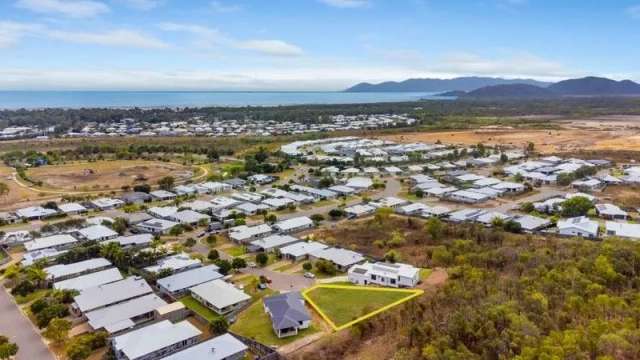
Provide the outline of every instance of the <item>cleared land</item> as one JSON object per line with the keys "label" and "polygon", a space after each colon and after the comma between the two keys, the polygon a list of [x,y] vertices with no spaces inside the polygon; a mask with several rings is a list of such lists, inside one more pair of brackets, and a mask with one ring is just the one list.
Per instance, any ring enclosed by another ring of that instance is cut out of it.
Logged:
{"label": "cleared land", "polygon": [[530,142],[534,142],[536,151],[547,154],[588,150],[640,151],[640,121],[637,117],[625,118],[614,118],[603,119],[587,119],[556,122],[560,129],[516,129],[509,127],[494,126],[471,130],[404,133],[381,136],[380,138],[402,142],[415,142],[419,141],[430,142],[440,141],[446,144],[474,145],[480,143],[488,145],[508,145],[518,148],[524,148]]}
{"label": "cleared land", "polygon": [[319,285],[305,292],[304,295],[318,311],[331,321],[333,328],[338,330],[345,326],[349,326],[353,322],[365,319],[411,298],[421,294],[421,291],[378,288],[370,288],[350,286],[328,285]]}
{"label": "cleared land", "polygon": [[146,183],[155,184],[161,178],[165,176],[172,176],[178,181],[189,179],[193,176],[193,170],[189,167],[173,163],[138,160],[118,160],[114,161],[80,162],[60,165],[50,165],[29,169],[26,173],[33,181],[42,181],[45,188],[70,191],[85,191],[105,189],[113,189],[118,190],[125,185],[131,186],[136,183]]}

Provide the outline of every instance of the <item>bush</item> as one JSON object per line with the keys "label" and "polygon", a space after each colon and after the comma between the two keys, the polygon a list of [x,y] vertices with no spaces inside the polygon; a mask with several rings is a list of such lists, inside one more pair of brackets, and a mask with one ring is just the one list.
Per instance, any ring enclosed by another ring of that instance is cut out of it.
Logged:
{"label": "bush", "polygon": [[189,238],[185,241],[184,245],[189,248],[194,247],[192,246],[196,245],[196,240],[193,238]]}
{"label": "bush", "polygon": [[219,267],[219,272],[223,275],[227,275],[232,268],[232,266],[230,262],[226,260],[222,259],[218,259],[214,261],[214,264]]}
{"label": "bush", "polygon": [[209,325],[212,333],[215,335],[221,335],[227,332],[227,330],[229,326],[226,320],[222,317],[219,317],[212,320]]}
{"label": "bush", "polygon": [[342,217],[345,216],[345,212],[341,209],[336,208],[329,211],[328,215],[333,219],[337,219]]}
{"label": "bush", "polygon": [[31,281],[27,280],[24,280],[20,282],[11,290],[11,295],[17,296],[15,295],[25,296],[35,291],[36,290],[36,286]]}
{"label": "bush", "polygon": [[267,254],[263,253],[257,253],[255,259],[256,263],[260,266],[265,266],[268,262],[269,258]]}
{"label": "bush", "polygon": [[213,250],[210,250],[207,256],[208,259],[212,261],[219,259],[219,252],[215,249],[211,249]]}
{"label": "bush", "polygon": [[48,301],[45,299],[39,299],[35,301],[30,305],[30,311],[35,315],[36,315],[46,308],[48,305]]}
{"label": "bush", "polygon": [[94,350],[106,346],[108,336],[106,332],[102,331],[92,333],[84,334],[73,338],[66,348],[66,353],[70,360],[82,360],[88,358]]}
{"label": "bush", "polygon": [[562,208],[562,216],[567,217],[573,217],[582,216],[586,215],[593,206],[592,202],[588,198],[581,196],[576,196],[572,198],[563,202],[561,206]]}
{"label": "bush", "polygon": [[315,265],[317,272],[331,276],[332,276],[336,275],[337,271],[337,270],[334,264],[326,260],[321,259],[317,261],[316,261]]}
{"label": "bush", "polygon": [[49,325],[50,321],[55,318],[63,318],[68,315],[69,315],[69,311],[66,305],[62,304],[52,304],[41,310],[36,316],[36,323],[39,328],[43,328]]}
{"label": "bush", "polygon": [[306,263],[303,263],[302,268],[306,271],[311,271],[313,266],[312,267],[312,263],[308,262],[304,262]]}
{"label": "bush", "polygon": [[242,258],[238,257],[234,257],[231,263],[232,268],[234,269],[238,269],[245,268],[247,265],[246,261]]}

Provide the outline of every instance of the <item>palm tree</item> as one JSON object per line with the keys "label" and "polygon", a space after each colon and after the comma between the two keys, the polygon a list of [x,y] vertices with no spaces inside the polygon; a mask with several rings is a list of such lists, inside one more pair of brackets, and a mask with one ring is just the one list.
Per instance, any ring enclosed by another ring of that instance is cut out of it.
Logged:
{"label": "palm tree", "polygon": [[27,269],[27,279],[31,281],[36,284],[37,287],[42,287],[43,284],[47,278],[48,274],[41,268],[33,266],[32,266]]}

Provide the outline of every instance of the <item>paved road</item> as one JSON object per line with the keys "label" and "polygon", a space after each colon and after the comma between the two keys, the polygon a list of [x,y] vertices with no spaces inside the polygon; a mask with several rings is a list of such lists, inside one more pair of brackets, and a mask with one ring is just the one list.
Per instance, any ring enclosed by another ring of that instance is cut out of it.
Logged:
{"label": "paved road", "polygon": [[271,288],[278,291],[299,291],[303,289],[311,287],[315,282],[315,280],[306,278],[300,274],[289,274],[275,271],[264,268],[247,268],[241,270],[242,273],[255,275],[258,276],[265,276],[273,282],[268,286]]}
{"label": "paved road", "polygon": [[55,360],[55,358],[50,352],[43,342],[40,336],[36,331],[31,322],[25,317],[12,300],[10,296],[4,289],[0,289],[0,334],[4,335],[8,337],[19,346],[19,351],[16,358],[18,360]]}

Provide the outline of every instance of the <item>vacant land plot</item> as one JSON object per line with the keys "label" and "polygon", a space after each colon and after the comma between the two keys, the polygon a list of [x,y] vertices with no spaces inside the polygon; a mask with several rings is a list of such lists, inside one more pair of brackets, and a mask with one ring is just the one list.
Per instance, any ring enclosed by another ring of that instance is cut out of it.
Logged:
{"label": "vacant land plot", "polygon": [[274,333],[269,315],[265,313],[262,301],[257,301],[239,315],[236,322],[230,328],[231,331],[238,334],[258,341],[264,344],[272,346],[278,346],[287,344],[304,337],[317,332],[318,330],[313,324],[307,329],[301,330],[297,335],[284,338],[278,338]]}
{"label": "vacant land plot", "polygon": [[602,193],[599,197],[603,199],[618,205],[626,209],[636,209],[640,207],[640,186],[608,186]]}
{"label": "vacant land plot", "polygon": [[189,167],[173,163],[137,160],[117,160],[115,161],[80,162],[61,165],[52,165],[29,169],[26,174],[34,181],[42,181],[45,188],[74,191],[85,191],[107,189],[119,190],[124,185],[132,185],[136,183],[146,183],[155,184],[161,177],[172,176],[178,181],[189,179],[193,176],[193,170]]}
{"label": "vacant land plot", "polygon": [[640,151],[640,130],[634,128],[614,129],[608,129],[597,128],[589,129],[568,127],[561,130],[527,130],[523,129],[497,128],[457,131],[408,133],[383,136],[384,139],[405,142],[433,142],[440,141],[446,144],[474,145],[480,143],[487,145],[509,145],[516,148],[524,148],[530,142],[534,142],[536,151],[543,153],[553,153],[579,151],[584,149],[595,150],[617,150]]}
{"label": "vacant land plot", "polygon": [[303,294],[310,303],[332,326],[335,330],[339,330],[352,324],[370,317],[408,300],[423,293],[419,290],[408,290],[366,287],[335,285],[319,285],[308,290]]}

